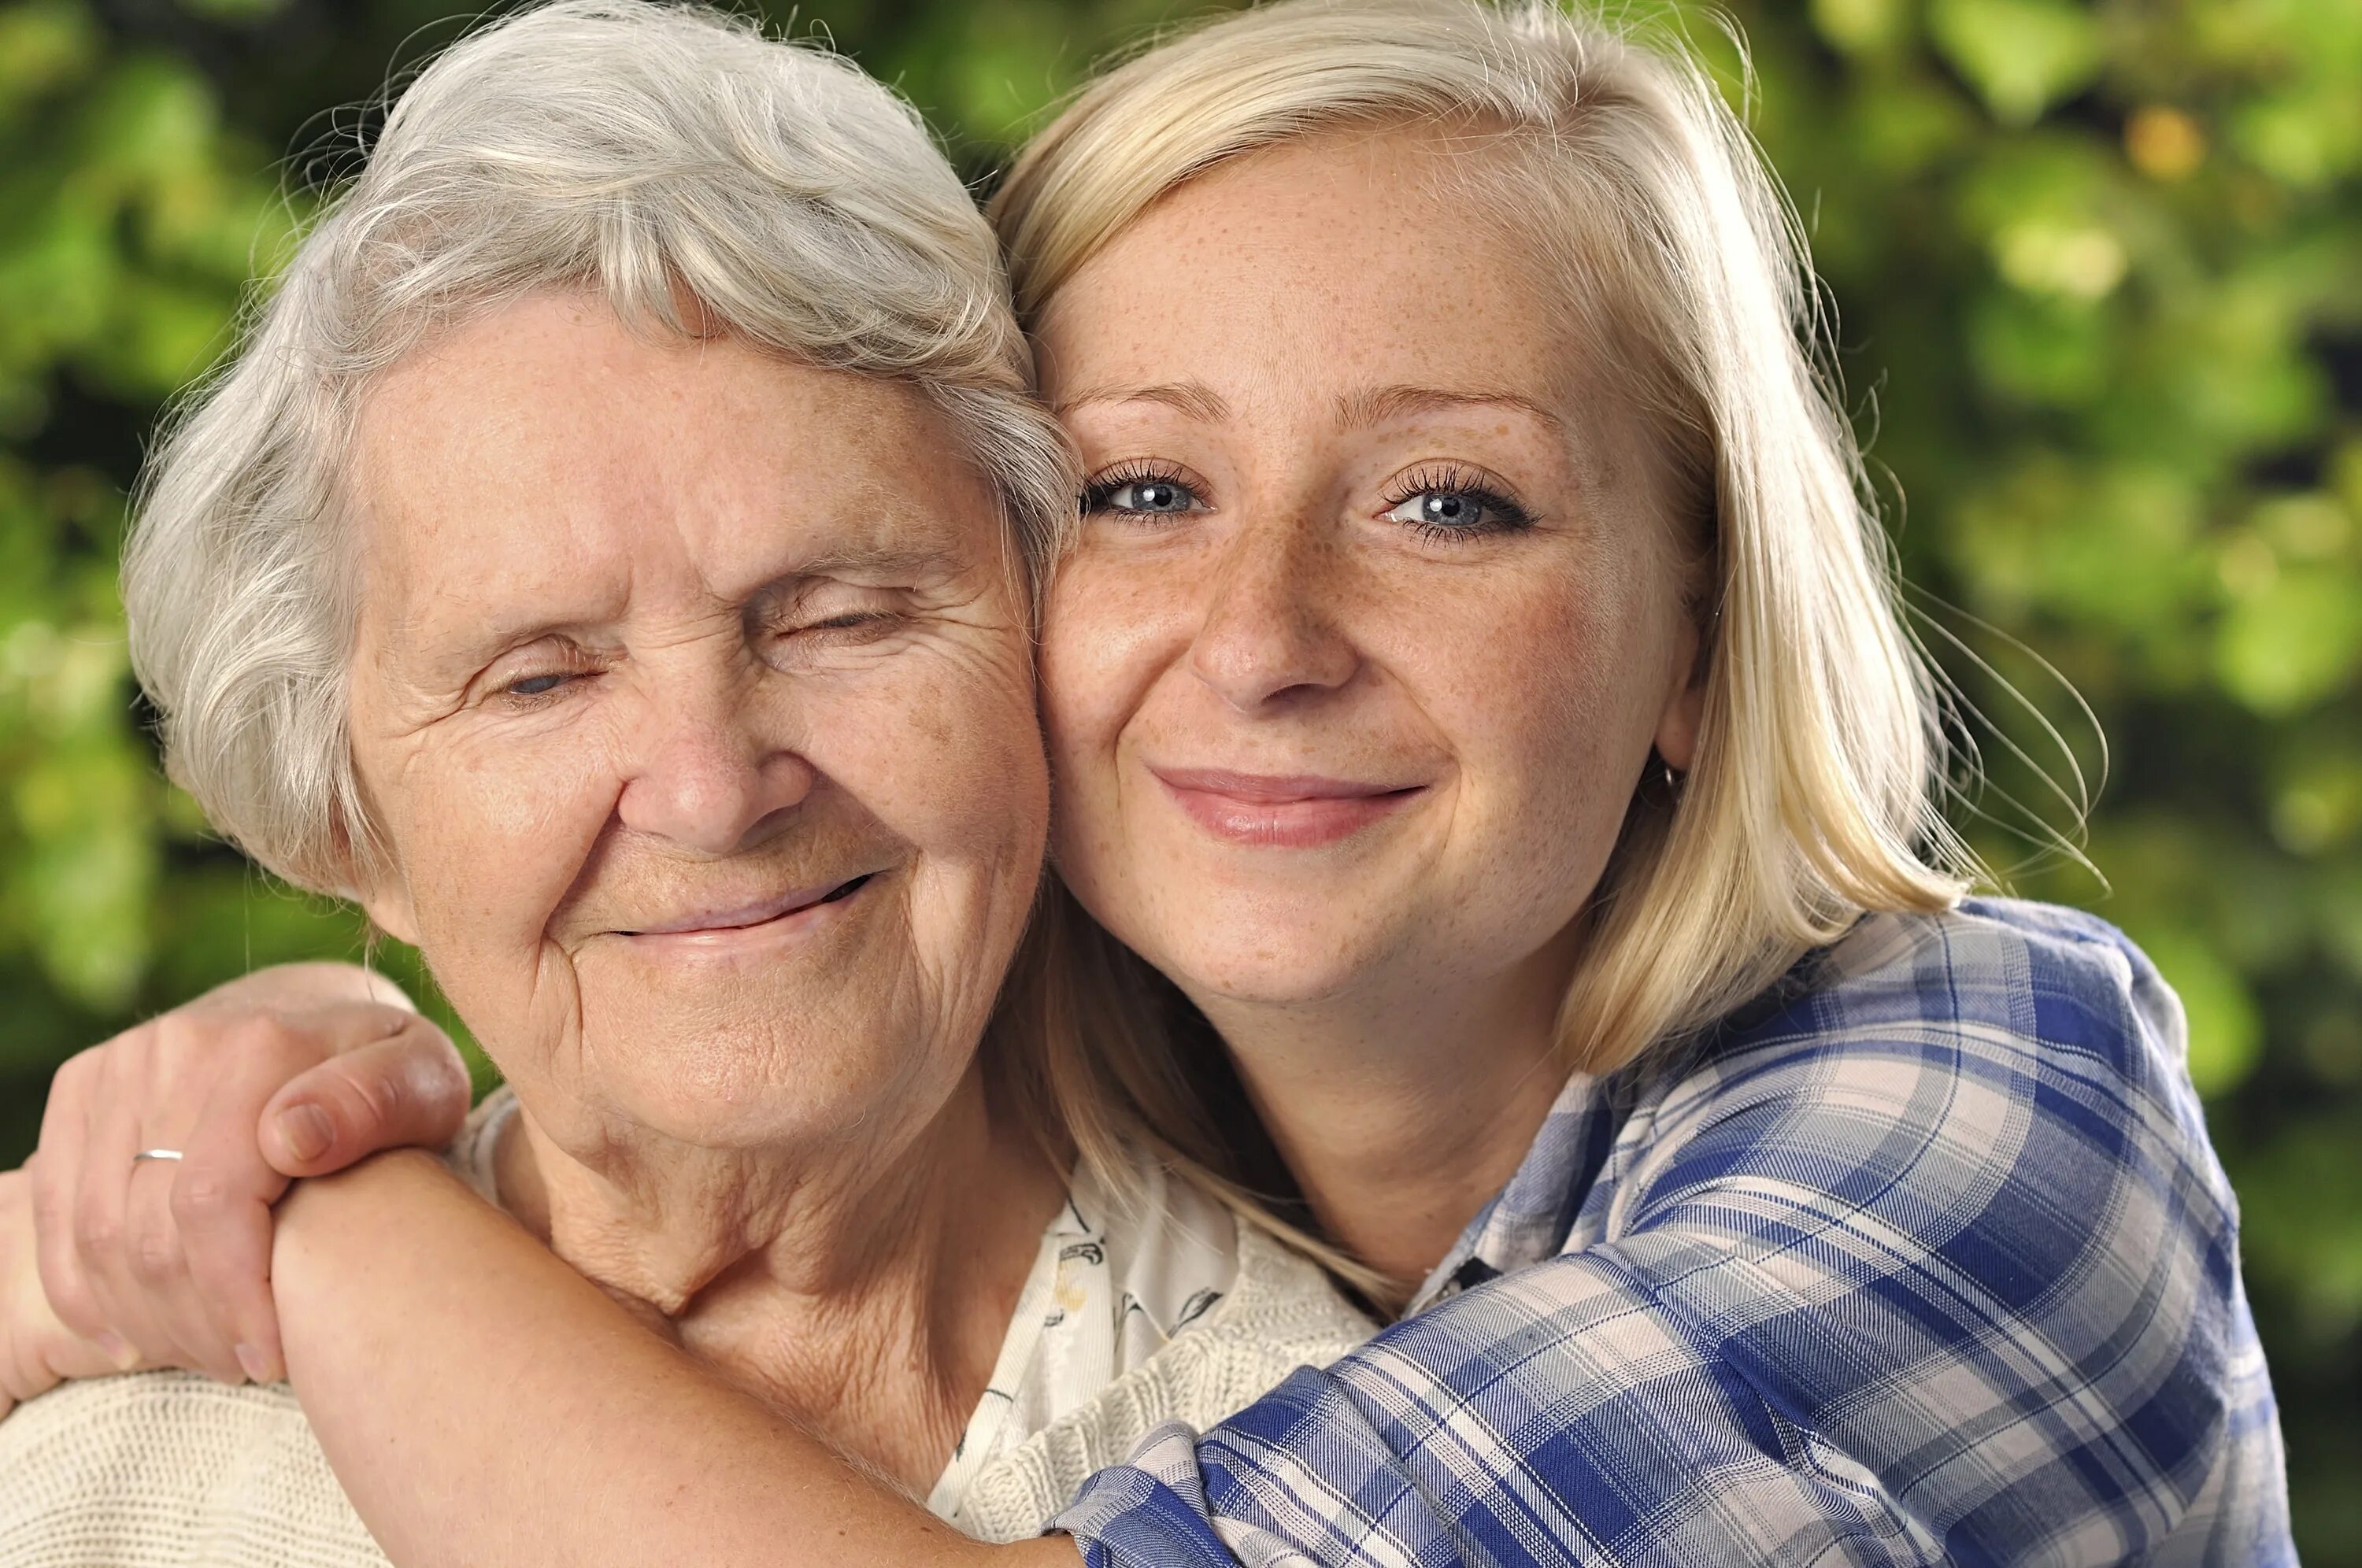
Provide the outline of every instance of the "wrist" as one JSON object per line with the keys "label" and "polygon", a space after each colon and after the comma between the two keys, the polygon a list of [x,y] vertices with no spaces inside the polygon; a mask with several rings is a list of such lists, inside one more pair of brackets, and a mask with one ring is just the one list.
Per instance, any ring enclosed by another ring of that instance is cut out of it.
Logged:
{"label": "wrist", "polygon": [[365,1209],[432,1197],[440,1189],[468,1190],[437,1153],[414,1147],[400,1147],[374,1154],[340,1171],[294,1181],[276,1209],[281,1230],[348,1223]]}
{"label": "wrist", "polygon": [[345,1251],[381,1253],[397,1231],[454,1199],[471,1204],[480,1203],[436,1153],[402,1147],[374,1154],[340,1172],[296,1180],[276,1207],[273,1245],[273,1282],[303,1273],[313,1262],[331,1260]]}
{"label": "wrist", "polygon": [[419,1009],[399,985],[381,974],[345,962],[314,961],[281,965],[258,970],[217,987],[200,1000],[205,1004],[222,1003],[243,1008],[304,1008],[352,1002],[370,1002],[415,1013]]}

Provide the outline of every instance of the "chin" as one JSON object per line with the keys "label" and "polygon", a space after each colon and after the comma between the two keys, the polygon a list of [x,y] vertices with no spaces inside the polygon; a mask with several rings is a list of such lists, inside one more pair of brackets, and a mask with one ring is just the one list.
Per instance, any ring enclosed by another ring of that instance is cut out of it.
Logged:
{"label": "chin", "polygon": [[880,1112],[895,1097],[866,1085],[843,1085],[808,1077],[799,1083],[791,1075],[787,1083],[756,1087],[741,1084],[716,1094],[701,1095],[687,1081],[641,1082],[617,1086],[608,1108],[624,1121],[670,1144],[723,1154],[758,1154],[800,1149],[810,1151],[842,1143],[849,1129],[874,1127]]}
{"label": "chin", "polygon": [[[892,1096],[912,1064],[882,1046],[908,1032],[873,1024],[866,1034],[844,1026],[853,1022],[801,999],[803,1017],[818,1014],[821,1029],[782,1029],[777,1020],[799,1016],[790,1008],[752,1010],[761,1014],[737,1021],[704,1020],[684,1029],[685,1019],[649,1018],[646,1028],[623,1030],[609,1048],[586,1050],[584,1062],[597,1073],[596,1098],[624,1119],[680,1143],[716,1150],[750,1149],[802,1142],[857,1123]],[[875,1052],[855,1048],[866,1039],[882,1042]]]}
{"label": "chin", "polygon": [[1172,951],[1171,961],[1157,964],[1186,992],[1209,994],[1236,1002],[1269,1006],[1314,1005],[1336,999],[1358,988],[1380,970],[1384,955],[1335,941],[1336,933],[1324,933],[1316,927],[1298,926],[1281,932],[1232,933],[1231,940],[1212,944],[1198,939]]}

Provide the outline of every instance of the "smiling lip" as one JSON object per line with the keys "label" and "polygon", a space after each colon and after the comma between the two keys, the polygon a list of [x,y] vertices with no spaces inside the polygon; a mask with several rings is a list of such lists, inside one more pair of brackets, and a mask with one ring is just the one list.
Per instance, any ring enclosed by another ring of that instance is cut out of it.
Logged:
{"label": "smiling lip", "polygon": [[1314,847],[1339,842],[1398,810],[1425,787],[1402,787],[1308,775],[1267,776],[1218,770],[1151,768],[1153,772],[1187,815],[1209,833],[1234,843],[1268,847]]}
{"label": "smiling lip", "polygon": [[875,875],[864,874],[848,880],[793,890],[754,904],[693,911],[674,921],[619,933],[631,938],[670,938],[724,937],[775,925],[850,897]]}

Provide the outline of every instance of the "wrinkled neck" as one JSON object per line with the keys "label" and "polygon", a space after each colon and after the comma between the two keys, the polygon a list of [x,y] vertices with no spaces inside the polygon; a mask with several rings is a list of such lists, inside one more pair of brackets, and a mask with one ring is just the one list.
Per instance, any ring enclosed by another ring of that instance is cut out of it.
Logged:
{"label": "wrinkled neck", "polygon": [[851,1453],[922,1492],[934,1480],[981,1395],[1044,1227],[1064,1198],[1064,1182],[1027,1130],[995,1113],[974,1066],[942,1110],[922,1127],[809,1148],[721,1153],[677,1145],[638,1150],[613,1168],[596,1170],[557,1149],[521,1111],[499,1152],[502,1201],[564,1259],[699,1357]]}

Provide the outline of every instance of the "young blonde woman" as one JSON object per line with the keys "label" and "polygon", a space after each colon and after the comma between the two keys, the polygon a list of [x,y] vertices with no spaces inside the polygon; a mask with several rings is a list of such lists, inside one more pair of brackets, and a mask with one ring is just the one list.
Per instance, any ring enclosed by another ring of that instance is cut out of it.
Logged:
{"label": "young blonde woman", "polygon": [[[1073,965],[1046,982],[1057,1073],[1091,1076],[1185,1157],[1253,1186],[1253,1140],[1223,1137],[1220,1094],[1243,1092],[1308,1225],[1402,1321],[1205,1432],[1169,1426],[1086,1485],[1051,1540],[994,1549],[966,1540],[681,1357],[420,1157],[393,1155],[297,1188],[280,1209],[270,1277],[294,1381],[355,1502],[397,1562],[944,1562],[996,1551],[1093,1563],[2291,1562],[2271,1392],[2238,1281],[2235,1209],[2183,1070],[2180,1010],[2144,957],[2104,924],[2063,911],[1976,899],[1934,806],[1942,756],[1929,679],[1903,634],[1848,436],[1805,347],[1811,296],[1792,227],[1742,130],[1681,52],[1544,8],[1500,12],[1463,0],[1295,0],[1194,31],[1101,78],[1028,149],[994,203],[1043,381],[1088,472],[1081,536],[1056,567],[1040,657],[1065,902],[1047,914]],[[432,1048],[348,1059],[205,1115],[306,1175],[425,1131],[381,1112],[385,1088],[441,1071]],[[224,1328],[253,1343],[262,1203],[284,1178],[248,1176],[244,1220],[193,1237]],[[50,1224],[45,1262],[84,1333],[139,1289]],[[270,1033],[288,1070],[398,1017],[359,1005]],[[53,1188],[120,1189],[67,1132],[40,1155]],[[178,1085],[155,1093],[162,1133],[197,1124]]]}

